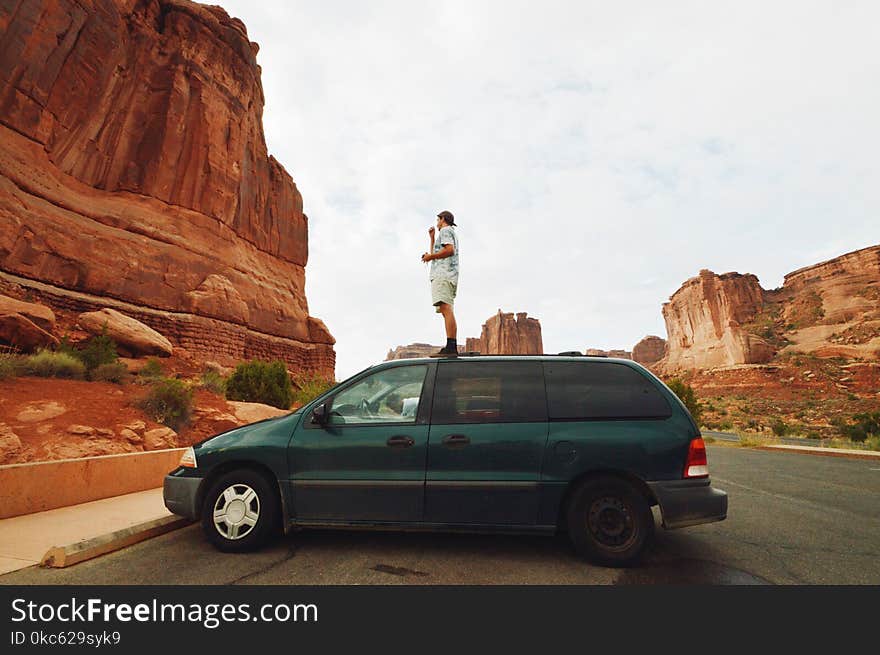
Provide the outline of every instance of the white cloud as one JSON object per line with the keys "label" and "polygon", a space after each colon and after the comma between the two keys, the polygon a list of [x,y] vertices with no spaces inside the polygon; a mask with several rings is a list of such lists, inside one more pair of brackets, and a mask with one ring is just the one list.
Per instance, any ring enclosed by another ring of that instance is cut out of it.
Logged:
{"label": "white cloud", "polygon": [[266,103],[264,115],[268,148],[289,170],[302,193],[310,223],[310,258],[306,282],[311,314],[323,318],[337,339],[337,376],[341,378],[383,358],[388,348],[416,341],[443,342],[442,324],[430,306],[425,266],[419,262],[434,215],[443,208],[453,211],[461,225],[462,273],[457,309],[460,339],[478,335],[482,322],[497,310],[526,311],[542,320],[546,351],[631,346],[645,334],[666,335],[659,307],[683,281],[703,268],[756,273],[765,287],[779,286],[786,271],[877,242],[880,87],[880,51],[874,33],[880,6],[872,2],[673,2],[549,2],[248,2],[224,0],[223,7],[246,23],[251,39],[259,43]]}

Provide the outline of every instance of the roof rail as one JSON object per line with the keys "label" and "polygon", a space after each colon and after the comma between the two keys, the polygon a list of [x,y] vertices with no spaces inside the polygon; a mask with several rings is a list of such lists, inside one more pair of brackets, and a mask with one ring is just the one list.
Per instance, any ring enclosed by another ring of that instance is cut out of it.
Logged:
{"label": "roof rail", "polygon": [[558,353],[558,356],[570,356],[575,357],[580,356],[584,356],[584,354],[578,351],[566,351]]}

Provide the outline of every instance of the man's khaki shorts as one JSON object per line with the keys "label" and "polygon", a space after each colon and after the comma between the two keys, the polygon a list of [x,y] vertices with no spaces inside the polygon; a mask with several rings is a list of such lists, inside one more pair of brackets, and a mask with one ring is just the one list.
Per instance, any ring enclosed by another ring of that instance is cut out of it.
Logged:
{"label": "man's khaki shorts", "polygon": [[440,278],[436,278],[431,281],[432,304],[436,307],[435,312],[440,313],[440,303],[446,303],[452,306],[457,292],[457,283],[451,281],[447,279]]}

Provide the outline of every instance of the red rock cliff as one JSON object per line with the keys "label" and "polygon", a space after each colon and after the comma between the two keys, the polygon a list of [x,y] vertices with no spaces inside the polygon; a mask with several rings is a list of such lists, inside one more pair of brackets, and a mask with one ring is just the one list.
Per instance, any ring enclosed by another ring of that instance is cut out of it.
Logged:
{"label": "red rock cliff", "polygon": [[704,269],[699,275],[686,281],[662,307],[668,335],[667,353],[662,365],[672,370],[708,368],[743,363],[759,363],[768,361],[775,353],[771,345],[742,328],[743,324],[751,321],[763,306],[763,292],[755,276],[730,273],[719,275]]}
{"label": "red rock cliff", "polygon": [[516,313],[515,318],[513,313],[502,313],[500,309],[498,313],[487,320],[482,327],[481,337],[477,338],[468,338],[465,347],[466,351],[478,351],[483,355],[498,354],[543,354],[543,347],[540,323],[538,319],[528,317],[526,312]]}
{"label": "red rock cliff", "polygon": [[761,288],[755,276],[729,273],[720,276],[707,271],[685,282],[662,308],[669,336],[666,356],[656,364],[661,370],[671,371],[768,362],[777,354],[805,352],[821,357],[841,357],[855,359],[880,359],[880,246],[872,246],[787,274],[781,288],[767,291]]}
{"label": "red rock cliff", "polygon": [[293,367],[334,376],[334,340],[321,321],[309,316],[304,289],[307,258],[307,219],[302,210],[302,199],[290,175],[267,152],[262,126],[263,96],[255,44],[249,41],[244,25],[217,7],[179,0],[25,0],[0,3],[0,269],[50,302],[81,311],[107,305],[128,312],[191,351],[225,358],[282,357]]}

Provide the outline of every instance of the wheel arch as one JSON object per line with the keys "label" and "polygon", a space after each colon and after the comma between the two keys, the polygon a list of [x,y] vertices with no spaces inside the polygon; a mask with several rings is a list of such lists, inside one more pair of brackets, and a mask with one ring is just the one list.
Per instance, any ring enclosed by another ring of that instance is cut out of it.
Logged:
{"label": "wheel arch", "polygon": [[211,469],[200,486],[196,501],[196,505],[199,509],[200,516],[204,510],[205,497],[216,480],[223,475],[235,470],[245,469],[255,472],[263,477],[278,496],[279,508],[283,515],[286,505],[285,500],[282,495],[277,475],[266,465],[253,460],[233,460],[219,464]]}
{"label": "wheel arch", "polygon": [[556,523],[558,532],[567,532],[566,518],[569,504],[576,490],[585,483],[598,478],[617,478],[628,483],[642,495],[651,507],[658,504],[657,499],[646,482],[631,472],[613,469],[598,469],[583,472],[571,480],[567,485],[557,510],[557,516]]}

